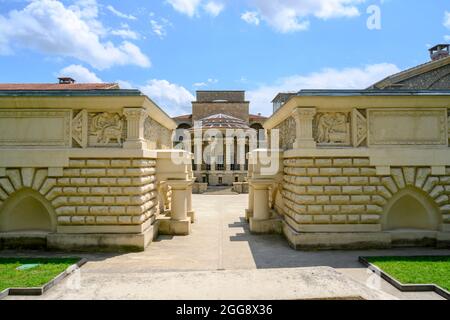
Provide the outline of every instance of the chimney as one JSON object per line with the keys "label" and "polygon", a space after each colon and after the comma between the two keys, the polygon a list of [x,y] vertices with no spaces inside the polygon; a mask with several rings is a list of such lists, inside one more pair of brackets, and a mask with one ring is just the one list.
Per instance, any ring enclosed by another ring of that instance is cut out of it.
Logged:
{"label": "chimney", "polygon": [[450,55],[450,45],[448,44],[439,44],[429,49],[430,55],[432,61],[436,61],[447,57]]}
{"label": "chimney", "polygon": [[59,80],[59,84],[74,84],[76,82],[73,78],[67,77],[60,77],[58,78]]}

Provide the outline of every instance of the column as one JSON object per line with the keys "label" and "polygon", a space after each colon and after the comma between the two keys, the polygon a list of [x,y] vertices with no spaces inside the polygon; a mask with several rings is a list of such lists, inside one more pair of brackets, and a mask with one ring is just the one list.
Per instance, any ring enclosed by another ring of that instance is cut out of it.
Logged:
{"label": "column", "polygon": [[129,149],[146,149],[146,144],[144,134],[144,124],[145,120],[148,115],[144,108],[124,108],[123,112],[127,120],[127,138],[124,144],[124,148]]}
{"label": "column", "polygon": [[253,216],[253,220],[269,220],[271,217],[269,206],[269,188],[272,182],[258,182],[253,184],[254,201]]}
{"label": "column", "polygon": [[233,151],[232,151],[234,147],[234,139],[227,139],[229,138],[225,139],[225,168],[227,172],[230,172],[231,170],[231,165],[233,161]]}
{"label": "column", "polygon": [[313,121],[316,114],[316,108],[297,108],[293,111],[292,116],[295,120],[296,124],[296,140],[294,144],[294,149],[307,148],[316,148],[316,143],[313,136]]}
{"label": "column", "polygon": [[172,188],[171,207],[171,219],[177,221],[184,221],[188,219],[188,191],[191,181],[172,181],[170,180],[166,183]]}

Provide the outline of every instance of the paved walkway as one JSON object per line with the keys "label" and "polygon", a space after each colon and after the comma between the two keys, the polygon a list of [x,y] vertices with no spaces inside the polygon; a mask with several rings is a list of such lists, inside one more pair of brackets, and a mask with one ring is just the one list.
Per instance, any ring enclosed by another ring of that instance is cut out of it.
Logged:
{"label": "paved walkway", "polygon": [[[189,298],[223,299],[235,297],[246,298],[282,299],[303,298],[363,297],[369,299],[379,299],[396,297],[402,299],[442,299],[434,293],[402,293],[366,270],[357,260],[359,255],[427,255],[450,254],[450,250],[418,249],[397,249],[393,250],[302,252],[292,250],[281,235],[253,235],[249,233],[247,225],[242,217],[247,203],[247,195],[194,195],[193,204],[197,214],[197,221],[193,226],[192,234],[185,237],[162,236],[143,253],[117,254],[80,254],[89,260],[80,273],[70,277],[44,295],[42,299],[75,299],[140,298],[144,299]],[[378,284],[381,291],[371,290],[367,287],[368,282]],[[17,255],[16,252],[4,252],[0,255]],[[292,283],[298,285],[297,289],[293,288]],[[21,254],[30,256],[29,252]],[[323,279],[328,280],[324,286]]]}

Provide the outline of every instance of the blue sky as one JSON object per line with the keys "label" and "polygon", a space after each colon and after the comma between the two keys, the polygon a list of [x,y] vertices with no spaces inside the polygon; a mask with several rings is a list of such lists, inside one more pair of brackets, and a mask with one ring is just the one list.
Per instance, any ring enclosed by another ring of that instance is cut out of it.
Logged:
{"label": "blue sky", "polygon": [[133,0],[129,1],[109,0],[0,0],[0,82],[55,82],[58,75],[72,76],[79,82],[119,82],[123,88],[138,88],[147,94],[171,115],[189,113],[195,90],[232,89],[247,90],[247,97],[251,102],[251,112],[271,113],[270,101],[278,91],[296,91],[303,88],[364,88],[387,75],[429,60],[427,49],[430,45],[450,41],[450,4],[448,0],[197,0]]}

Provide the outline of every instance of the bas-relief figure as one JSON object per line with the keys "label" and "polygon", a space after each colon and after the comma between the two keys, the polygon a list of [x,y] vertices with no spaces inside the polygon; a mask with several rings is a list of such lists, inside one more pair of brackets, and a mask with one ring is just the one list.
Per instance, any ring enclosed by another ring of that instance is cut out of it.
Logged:
{"label": "bas-relief figure", "polygon": [[319,113],[316,118],[317,128],[316,140],[320,144],[349,144],[350,140],[350,126],[347,114],[343,113]]}
{"label": "bas-relief figure", "polygon": [[110,113],[105,112],[97,114],[90,114],[90,136],[95,138],[94,143],[102,145],[108,145],[115,140],[121,146],[123,141],[122,137],[123,133],[123,120],[121,116],[117,113]]}

